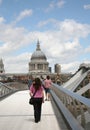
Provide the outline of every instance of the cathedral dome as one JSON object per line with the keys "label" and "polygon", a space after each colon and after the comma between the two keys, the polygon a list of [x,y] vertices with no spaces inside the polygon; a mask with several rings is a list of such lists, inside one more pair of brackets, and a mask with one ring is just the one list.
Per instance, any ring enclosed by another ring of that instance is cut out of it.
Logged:
{"label": "cathedral dome", "polygon": [[29,63],[29,74],[35,77],[37,76],[41,76],[41,75],[45,76],[49,74],[49,66],[48,68],[49,62],[48,64],[47,59],[44,53],[41,51],[39,41],[38,40],[36,50],[32,55],[31,57],[31,61]]}
{"label": "cathedral dome", "polygon": [[47,59],[44,53],[41,51],[39,42],[38,40],[36,51],[32,54],[31,58],[31,62],[33,60],[45,60],[46,62]]}

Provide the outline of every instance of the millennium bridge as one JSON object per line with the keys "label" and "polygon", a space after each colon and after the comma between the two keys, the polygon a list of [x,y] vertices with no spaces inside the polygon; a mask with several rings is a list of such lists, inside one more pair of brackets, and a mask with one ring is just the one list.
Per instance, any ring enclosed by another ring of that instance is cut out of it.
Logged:
{"label": "millennium bridge", "polygon": [[[61,86],[54,83],[52,83],[51,91],[51,100],[49,101],[45,101],[42,106],[42,113],[41,120],[39,123],[35,123],[34,121],[33,106],[29,105],[28,100],[29,102],[29,92],[28,88],[22,91],[19,90],[14,87],[16,84],[19,88],[19,86],[24,84],[16,83],[12,83],[4,84],[0,82],[0,130],[48,130],[90,130],[90,76],[90,65],[82,64],[78,70],[67,82],[62,85]],[[14,85],[13,86],[13,87],[10,86]]]}

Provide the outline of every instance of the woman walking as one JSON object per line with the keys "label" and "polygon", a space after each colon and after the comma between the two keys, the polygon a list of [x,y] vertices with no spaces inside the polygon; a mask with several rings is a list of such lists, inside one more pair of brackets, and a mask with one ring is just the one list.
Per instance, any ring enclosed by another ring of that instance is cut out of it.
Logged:
{"label": "woman walking", "polygon": [[45,88],[46,100],[45,98],[46,102],[48,100],[49,102],[50,98],[50,89],[52,82],[49,75],[48,75],[44,81]]}
{"label": "woman walking", "polygon": [[35,78],[35,83],[31,85],[30,90],[30,94],[31,98],[34,94],[34,97],[35,101],[33,106],[34,108],[34,113],[35,123],[38,123],[41,119],[41,114],[42,102],[44,102],[44,90],[42,84],[41,86],[41,82],[39,78]]}

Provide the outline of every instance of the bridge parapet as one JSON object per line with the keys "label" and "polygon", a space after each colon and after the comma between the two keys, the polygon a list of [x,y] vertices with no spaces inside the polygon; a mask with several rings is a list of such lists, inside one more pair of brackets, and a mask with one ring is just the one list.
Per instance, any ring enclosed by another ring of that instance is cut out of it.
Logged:
{"label": "bridge parapet", "polygon": [[0,99],[16,91],[16,90],[11,88],[5,84],[4,84],[0,82]]}
{"label": "bridge parapet", "polygon": [[90,99],[84,97],[76,93],[66,89],[67,88],[64,88],[61,86],[54,84],[52,84],[52,90],[54,91],[51,91],[52,96],[56,103],[58,107],[62,113],[66,120],[72,130],[90,130],[87,128],[90,128]]}

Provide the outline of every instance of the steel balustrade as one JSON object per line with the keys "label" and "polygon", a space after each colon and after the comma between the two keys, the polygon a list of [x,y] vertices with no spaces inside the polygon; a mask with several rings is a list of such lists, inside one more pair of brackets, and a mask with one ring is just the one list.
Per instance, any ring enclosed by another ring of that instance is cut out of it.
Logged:
{"label": "steel balustrade", "polygon": [[13,89],[6,85],[0,82],[0,99],[14,92],[16,90],[14,89]]}
{"label": "steel balustrade", "polygon": [[72,129],[73,130],[88,130],[87,127],[88,124],[90,124],[90,99],[84,97],[76,93],[66,89],[67,88],[63,88],[63,87],[53,83],[52,84],[51,94],[56,103],[66,120],[69,124],[69,125]]}

